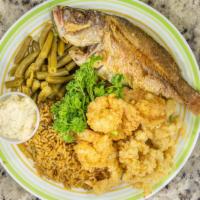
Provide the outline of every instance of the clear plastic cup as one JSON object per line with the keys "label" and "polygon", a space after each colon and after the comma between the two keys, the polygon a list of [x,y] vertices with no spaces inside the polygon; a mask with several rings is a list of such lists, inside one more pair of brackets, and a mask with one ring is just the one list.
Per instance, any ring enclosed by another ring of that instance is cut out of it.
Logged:
{"label": "clear plastic cup", "polygon": [[28,98],[32,101],[31,102],[33,105],[35,109],[36,115],[36,120],[33,131],[31,133],[27,133],[27,135],[28,135],[26,139],[22,140],[14,139],[10,138],[0,135],[0,140],[2,140],[9,143],[14,144],[18,144],[23,143],[27,141],[33,137],[37,130],[39,126],[40,120],[40,115],[39,110],[37,106],[33,100],[28,96],[23,93],[19,92],[8,92],[0,96],[0,102],[4,101],[5,100],[11,96],[13,95],[17,96],[16,95],[21,97]]}

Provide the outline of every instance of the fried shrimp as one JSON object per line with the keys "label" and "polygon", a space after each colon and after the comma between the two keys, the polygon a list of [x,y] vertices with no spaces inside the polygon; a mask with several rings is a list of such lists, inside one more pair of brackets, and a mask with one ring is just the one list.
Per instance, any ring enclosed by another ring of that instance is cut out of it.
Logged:
{"label": "fried shrimp", "polygon": [[125,138],[127,136],[132,134],[132,131],[136,130],[138,128],[140,119],[138,112],[134,107],[134,106],[126,102],[111,95],[110,96],[106,96],[98,97],[94,101],[89,104],[87,114],[87,121],[89,126],[95,131],[96,131],[103,133],[108,134],[113,138],[111,139],[117,140]]}
{"label": "fried shrimp", "polygon": [[136,105],[137,108],[143,117],[143,118],[147,119],[148,117],[149,121],[158,121],[158,123],[162,121],[163,122],[166,118],[166,102],[164,99],[154,95],[150,93],[149,93],[147,94],[146,94],[144,99],[138,101]]}
{"label": "fried shrimp", "polygon": [[78,142],[76,146],[75,147],[75,151],[77,154],[77,156],[82,165],[84,169],[89,170],[93,169],[94,168],[102,168],[107,167],[107,166],[112,164],[116,159],[117,155],[117,151],[116,150],[113,146],[112,140],[110,139],[108,135],[103,135],[87,129],[83,132],[79,134],[77,138]]}
{"label": "fried shrimp", "polygon": [[122,171],[120,167],[117,163],[114,162],[113,164],[108,166],[108,170],[110,173],[110,178],[108,179],[104,179],[97,182],[93,185],[93,190],[98,194],[100,194],[111,189],[113,187],[118,185],[119,183],[120,185],[120,180],[122,175]]}
{"label": "fried shrimp", "polygon": [[92,172],[93,171],[97,168],[107,168],[110,174],[110,176],[108,179],[104,179],[99,181],[92,186],[95,193],[101,193],[106,191],[110,188],[119,184],[122,172],[118,162],[117,159],[117,152],[115,148],[113,147],[112,142],[108,135],[102,135],[97,133],[90,130],[85,130],[84,132],[79,134],[77,140],[78,138],[78,142],[75,146],[74,149],[77,155],[77,157],[81,164],[84,169]]}
{"label": "fried shrimp", "polygon": [[97,168],[101,167],[102,168],[107,166],[111,161],[111,164],[116,157],[117,156],[116,151],[112,145],[112,140],[106,135],[102,135],[97,133],[90,130],[85,130],[84,132],[79,134],[77,140],[78,138],[78,143],[75,147],[75,150],[77,154],[77,156],[82,165],[84,169],[89,170],[90,170],[96,167]]}
{"label": "fried shrimp", "polygon": [[149,186],[151,186],[159,180],[161,176],[163,176],[167,174],[171,168],[172,164],[172,157],[170,156],[174,150],[173,146],[169,147],[166,151],[161,151],[163,150],[153,148],[146,144],[145,143],[144,141],[140,141],[135,138],[132,137],[129,141],[123,142],[120,148],[119,154],[119,158],[120,162],[124,167],[125,168],[125,172],[123,175],[123,179],[124,181],[134,185],[134,187],[139,188],[143,188],[145,193],[147,193],[153,189]]}
{"label": "fried shrimp", "polygon": [[122,101],[117,99],[112,96],[107,96],[109,97],[102,96],[104,97],[99,97],[94,100],[96,101],[91,102],[88,107],[87,117],[88,121],[87,121],[91,128],[95,131],[101,132],[104,133],[110,133],[118,128],[122,122],[123,111],[123,107],[121,106],[120,105]]}
{"label": "fried shrimp", "polygon": [[133,90],[126,88],[124,88],[124,96],[125,96],[124,100],[129,103],[133,105],[140,114],[141,118],[141,122],[142,126],[144,126],[150,129],[161,126],[163,122],[167,121],[170,115],[173,115],[176,109],[176,105],[175,101],[171,100],[165,100],[164,98],[160,97],[148,92],[138,89]]}

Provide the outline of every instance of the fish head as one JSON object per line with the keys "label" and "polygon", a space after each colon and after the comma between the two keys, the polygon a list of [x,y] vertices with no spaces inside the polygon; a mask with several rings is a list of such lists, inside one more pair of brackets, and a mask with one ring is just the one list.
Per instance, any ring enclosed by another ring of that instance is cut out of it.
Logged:
{"label": "fish head", "polygon": [[102,41],[103,33],[103,29],[105,25],[104,18],[103,14],[98,11],[92,10],[86,10],[75,8],[64,6],[66,7],[57,6],[52,10],[54,24],[60,37],[65,41],[77,46],[83,47],[93,45],[101,42]]}

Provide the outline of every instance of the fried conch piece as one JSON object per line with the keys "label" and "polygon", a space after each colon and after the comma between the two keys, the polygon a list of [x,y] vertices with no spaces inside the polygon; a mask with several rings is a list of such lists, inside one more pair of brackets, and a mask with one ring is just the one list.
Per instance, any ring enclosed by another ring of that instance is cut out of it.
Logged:
{"label": "fried conch piece", "polygon": [[170,99],[164,99],[163,97],[157,96],[153,94],[140,89],[136,89],[132,90],[133,89],[124,88],[123,93],[124,91],[124,100],[129,103],[132,104],[139,113],[141,118],[141,125],[149,129],[152,129],[160,127],[163,123],[169,120],[170,116],[176,116],[176,105],[177,105],[175,101]]}
{"label": "fried conch piece", "polygon": [[104,179],[99,181],[95,184],[90,186],[92,187],[94,192],[97,193],[102,193],[106,191],[119,184],[120,184],[120,180],[122,173],[122,172],[117,159],[117,152],[115,148],[113,147],[112,140],[106,135],[99,134],[90,130],[85,130],[84,132],[79,134],[77,140],[77,144],[74,148],[78,158],[84,170],[93,171],[94,169],[101,168],[107,168],[110,174],[110,176],[108,179]]}
{"label": "fried conch piece", "polygon": [[90,127],[95,131],[107,134],[113,139],[116,140],[122,139],[129,135],[131,135],[133,131],[137,129],[140,123],[140,116],[138,112],[134,107],[134,106],[126,102],[121,99],[117,99],[115,96],[109,95],[111,96],[107,96],[97,97],[94,101],[89,104],[87,112],[87,122]]}
{"label": "fried conch piece", "polygon": [[151,146],[146,144],[148,137],[149,137],[147,133],[143,132],[142,136],[134,138],[130,138],[130,140],[122,143],[120,147],[119,156],[120,163],[124,166],[125,172],[122,179],[126,182],[131,184],[135,187],[140,189],[142,188],[147,195],[152,189],[152,185],[156,183],[161,177],[169,173],[172,166],[173,160],[172,160],[174,152],[174,146],[170,146],[167,150],[163,151],[159,149],[152,148]]}

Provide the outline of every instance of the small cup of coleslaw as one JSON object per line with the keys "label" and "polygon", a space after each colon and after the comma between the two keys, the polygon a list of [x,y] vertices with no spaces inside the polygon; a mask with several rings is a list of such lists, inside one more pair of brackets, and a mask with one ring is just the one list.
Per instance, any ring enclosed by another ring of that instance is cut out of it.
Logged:
{"label": "small cup of coleslaw", "polygon": [[28,96],[23,93],[17,92],[9,92],[0,96],[0,139],[13,144],[18,144],[26,142],[28,140],[33,137],[33,136],[36,132],[39,126],[40,121],[40,117],[39,110],[37,106],[33,100]]}

